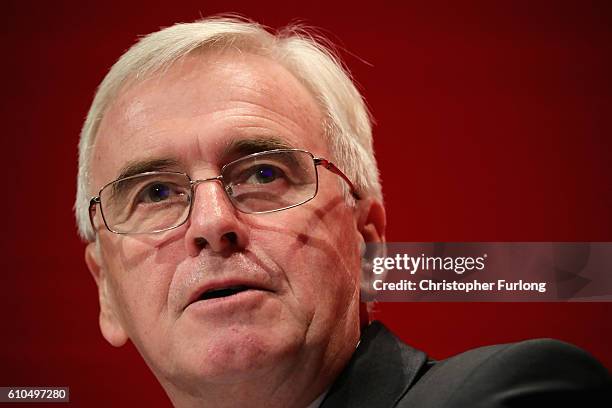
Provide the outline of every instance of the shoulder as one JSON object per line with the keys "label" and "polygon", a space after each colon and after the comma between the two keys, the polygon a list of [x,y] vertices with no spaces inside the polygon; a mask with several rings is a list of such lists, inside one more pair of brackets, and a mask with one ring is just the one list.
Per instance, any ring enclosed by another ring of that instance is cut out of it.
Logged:
{"label": "shoulder", "polygon": [[573,406],[610,406],[611,401],[603,402],[602,398],[609,399],[612,383],[608,371],[600,363],[584,350],[567,343],[551,339],[536,339],[516,343],[497,345],[477,348],[439,362],[432,362],[430,368],[409,391],[398,406],[441,407],[507,407],[544,406],[555,402],[556,407]]}

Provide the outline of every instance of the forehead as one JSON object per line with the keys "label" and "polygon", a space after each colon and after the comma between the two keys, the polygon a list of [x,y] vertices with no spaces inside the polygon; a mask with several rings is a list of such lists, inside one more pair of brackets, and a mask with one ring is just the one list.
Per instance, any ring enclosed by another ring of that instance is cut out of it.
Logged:
{"label": "forehead", "polygon": [[91,184],[94,189],[116,178],[127,163],[144,160],[169,158],[183,164],[182,171],[192,171],[199,166],[218,166],[228,145],[244,139],[277,139],[290,146],[307,149],[321,155],[327,154],[327,147],[323,139],[323,118],[318,104],[308,89],[283,66],[267,57],[235,51],[211,51],[185,57],[163,72],[127,88],[110,105],[101,122],[92,153]]}

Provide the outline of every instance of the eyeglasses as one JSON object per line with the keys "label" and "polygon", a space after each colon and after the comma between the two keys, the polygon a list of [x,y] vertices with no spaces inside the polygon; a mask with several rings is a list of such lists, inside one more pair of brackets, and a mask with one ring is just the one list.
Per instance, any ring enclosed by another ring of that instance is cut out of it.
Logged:
{"label": "eyeglasses", "polygon": [[318,158],[308,151],[297,149],[276,149],[248,155],[224,165],[219,176],[205,179],[192,180],[186,173],[163,171],[148,172],[115,180],[104,186],[97,195],[90,200],[89,211],[90,220],[93,228],[96,205],[100,205],[100,210],[106,229],[117,234],[141,234],[162,232],[179,227],[189,219],[193,206],[196,186],[201,183],[212,181],[221,183],[228,198],[235,208],[243,213],[258,214],[274,212],[296,207],[313,199],[318,192],[318,177],[317,166],[321,166],[340,176],[349,186],[353,197],[360,199],[352,183],[345,174],[332,163],[323,158]]}

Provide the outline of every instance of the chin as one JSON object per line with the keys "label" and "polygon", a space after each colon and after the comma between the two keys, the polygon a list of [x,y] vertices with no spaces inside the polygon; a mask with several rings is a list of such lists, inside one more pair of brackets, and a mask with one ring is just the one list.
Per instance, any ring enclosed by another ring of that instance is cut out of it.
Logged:
{"label": "chin", "polygon": [[225,383],[245,381],[252,377],[260,376],[273,367],[283,366],[282,360],[289,361],[296,356],[302,345],[298,337],[278,328],[260,325],[237,324],[224,327],[216,327],[214,336],[209,333],[192,338],[199,340],[180,343],[174,352],[180,356],[174,361],[182,361],[173,369],[179,377],[189,373],[193,380],[215,383]]}

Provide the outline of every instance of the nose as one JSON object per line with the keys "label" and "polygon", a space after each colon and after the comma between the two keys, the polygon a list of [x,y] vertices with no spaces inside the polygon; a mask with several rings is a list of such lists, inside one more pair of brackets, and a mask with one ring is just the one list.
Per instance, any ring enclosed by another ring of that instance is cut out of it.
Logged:
{"label": "nose", "polygon": [[187,251],[190,255],[196,257],[204,250],[209,250],[226,256],[234,252],[245,248],[248,236],[246,225],[238,219],[238,212],[229,200],[219,179],[211,179],[206,181],[198,183],[193,187],[192,206],[188,227],[185,238],[185,243]]}

